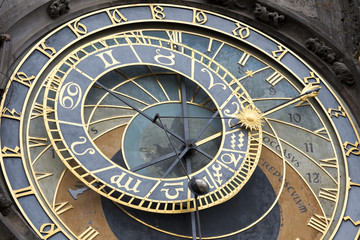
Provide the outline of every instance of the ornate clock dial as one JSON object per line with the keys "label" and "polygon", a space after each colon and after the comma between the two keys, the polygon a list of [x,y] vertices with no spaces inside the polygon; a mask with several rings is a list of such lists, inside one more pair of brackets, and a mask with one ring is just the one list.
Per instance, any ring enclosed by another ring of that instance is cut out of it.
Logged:
{"label": "ornate clock dial", "polygon": [[[321,76],[287,47],[244,23],[205,10],[171,5],[142,4],[115,7],[101,10],[73,20],[43,38],[24,58],[12,75],[2,103],[1,130],[2,168],[15,202],[38,235],[45,239],[188,239],[194,237],[194,212],[198,204],[201,220],[201,231],[204,239],[234,239],[253,238],[284,239],[352,239],[358,235],[356,206],[359,178],[356,174],[359,138],[346,106]],[[196,199],[187,185],[192,177],[206,181],[210,192]]]}

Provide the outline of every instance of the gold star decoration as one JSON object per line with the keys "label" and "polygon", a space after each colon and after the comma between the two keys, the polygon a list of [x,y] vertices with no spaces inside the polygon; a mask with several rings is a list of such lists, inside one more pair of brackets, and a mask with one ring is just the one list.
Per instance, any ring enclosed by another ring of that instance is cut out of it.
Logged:
{"label": "gold star decoration", "polygon": [[246,69],[248,70],[244,73],[248,76],[253,77],[253,73],[254,74],[252,70],[250,70]]}

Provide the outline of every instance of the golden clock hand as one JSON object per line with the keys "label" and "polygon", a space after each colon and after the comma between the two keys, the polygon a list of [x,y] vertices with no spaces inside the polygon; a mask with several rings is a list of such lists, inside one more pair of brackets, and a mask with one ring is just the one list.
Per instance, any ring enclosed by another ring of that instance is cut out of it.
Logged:
{"label": "golden clock hand", "polygon": [[255,108],[250,107],[250,105],[244,108],[237,114],[239,121],[237,124],[231,126],[231,128],[233,128],[239,125],[241,125],[251,130],[256,129],[261,126],[261,120],[266,116],[277,111],[286,107],[299,101],[302,101],[296,106],[300,105],[309,98],[317,96],[320,88],[318,85],[314,85],[311,83],[307,85],[306,85],[299,96],[297,96],[287,101],[276,106],[261,113]]}
{"label": "golden clock hand", "polygon": [[305,86],[300,95],[289,100],[285,102],[263,112],[261,115],[263,117],[279,110],[283,108],[299,101],[304,102],[309,98],[312,97],[316,97],[320,88],[318,85],[309,84]]}

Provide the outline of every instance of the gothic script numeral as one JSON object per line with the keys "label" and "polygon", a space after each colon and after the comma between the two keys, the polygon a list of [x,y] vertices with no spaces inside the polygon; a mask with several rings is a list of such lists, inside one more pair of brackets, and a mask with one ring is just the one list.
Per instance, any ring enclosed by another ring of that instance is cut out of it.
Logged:
{"label": "gothic script numeral", "polygon": [[2,117],[11,118],[11,119],[20,120],[21,114],[22,113],[18,113],[14,108],[11,110],[10,110],[6,107],[4,107],[2,111]]}
{"label": "gothic script numeral", "polygon": [[113,24],[117,24],[122,22],[122,21],[126,22],[127,20],[127,18],[126,18],[122,15],[118,9],[114,9],[116,10],[108,10],[106,11],[112,23]]}
{"label": "gothic script numeral", "polygon": [[337,119],[339,116],[346,117],[346,113],[343,110],[341,106],[337,106],[339,107],[337,109],[331,108],[328,109],[328,113],[331,117],[335,116]]}
{"label": "gothic script numeral", "polygon": [[14,149],[4,146],[2,150],[2,156],[5,157],[21,157],[21,154],[20,149],[17,145]]}
{"label": "gothic script numeral", "polygon": [[23,72],[19,72],[15,74],[17,75],[12,79],[28,87],[30,87],[32,83],[32,82],[35,78],[35,76],[33,76],[33,75],[29,77]]}
{"label": "gothic script numeral", "polygon": [[55,224],[51,223],[47,223],[43,224],[40,228],[40,233],[44,234],[46,234],[42,236],[45,240],[49,238],[59,232],[60,232],[60,230]]}
{"label": "gothic script numeral", "polygon": [[193,23],[196,23],[201,25],[202,24],[206,23],[207,19],[207,16],[204,11],[194,9],[193,12]]}
{"label": "gothic script numeral", "polygon": [[288,51],[289,50],[282,47],[283,46],[278,46],[278,50],[272,51],[272,56],[276,59],[280,61]]}
{"label": "gothic script numeral", "polygon": [[45,39],[39,46],[38,45],[36,49],[45,55],[50,58],[55,54],[56,54],[56,50],[55,49],[51,47],[47,47],[45,44]]}
{"label": "gothic script numeral", "polygon": [[244,39],[250,36],[250,30],[247,26],[243,26],[239,23],[237,22],[236,24],[235,22],[236,28],[232,31],[233,35],[238,36],[242,39]]}
{"label": "gothic script numeral", "polygon": [[346,154],[347,158],[351,154],[358,155],[356,156],[360,155],[359,143],[357,140],[354,144],[347,141],[345,141],[345,143],[343,145],[346,150],[347,150]]}
{"label": "gothic script numeral", "polygon": [[76,35],[78,37],[79,37],[83,35],[87,34],[87,30],[86,26],[82,23],[78,22],[80,21],[78,20],[73,23],[69,23],[68,26]]}
{"label": "gothic script numeral", "polygon": [[164,8],[159,5],[152,5],[150,6],[151,10],[153,19],[160,20],[164,19],[165,17]]}
{"label": "gothic script numeral", "polygon": [[27,186],[29,187],[25,187],[17,190],[14,190],[15,197],[18,198],[34,194],[34,192],[32,186]]}

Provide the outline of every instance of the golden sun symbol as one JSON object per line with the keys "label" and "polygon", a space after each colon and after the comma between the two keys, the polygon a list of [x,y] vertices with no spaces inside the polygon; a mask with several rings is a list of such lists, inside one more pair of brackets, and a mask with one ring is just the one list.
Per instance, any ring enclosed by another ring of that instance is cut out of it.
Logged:
{"label": "golden sun symbol", "polygon": [[258,109],[255,107],[250,106],[252,105],[248,105],[237,114],[237,117],[239,121],[239,123],[243,124],[245,127],[246,128],[250,130],[257,130],[261,125],[262,116]]}

